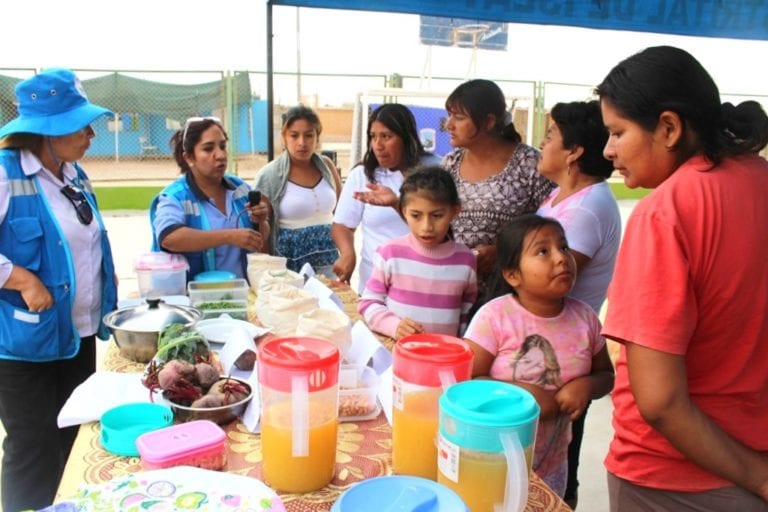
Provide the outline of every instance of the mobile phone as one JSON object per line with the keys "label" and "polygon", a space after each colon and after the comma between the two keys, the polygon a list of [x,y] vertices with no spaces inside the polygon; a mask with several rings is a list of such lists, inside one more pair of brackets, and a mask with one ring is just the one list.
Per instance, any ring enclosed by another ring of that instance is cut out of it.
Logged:
{"label": "mobile phone", "polygon": [[[248,200],[250,207],[254,207],[260,203],[262,195],[260,191],[256,190],[252,190],[248,192]],[[254,229],[259,232],[259,225],[254,223]]]}

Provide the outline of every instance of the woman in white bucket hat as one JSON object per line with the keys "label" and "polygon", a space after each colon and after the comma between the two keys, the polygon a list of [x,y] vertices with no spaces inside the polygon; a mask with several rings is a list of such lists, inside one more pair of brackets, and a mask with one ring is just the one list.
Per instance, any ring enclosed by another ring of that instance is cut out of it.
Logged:
{"label": "woman in white bucket hat", "polygon": [[111,111],[89,102],[78,78],[68,69],[49,69],[16,85],[19,116],[0,128],[0,418],[6,431],[2,468],[2,509],[10,512],[42,508],[51,504],[76,434],[76,427],[58,429],[57,414],[73,390],[95,371],[95,337],[108,340],[109,334],[101,319],[116,306],[116,284],[110,244],[87,176],[76,162],[85,154],[95,133],[89,124]]}

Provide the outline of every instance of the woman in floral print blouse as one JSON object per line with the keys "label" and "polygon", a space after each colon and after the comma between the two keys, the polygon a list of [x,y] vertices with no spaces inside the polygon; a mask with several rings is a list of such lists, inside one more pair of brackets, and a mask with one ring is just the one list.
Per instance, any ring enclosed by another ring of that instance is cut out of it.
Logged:
{"label": "woman in floral print blouse", "polygon": [[496,237],[503,224],[521,214],[534,212],[555,185],[537,172],[539,151],[521,142],[521,137],[513,125],[511,113],[506,110],[506,102],[502,91],[493,81],[476,79],[460,84],[445,101],[448,117],[444,127],[450,136],[450,143],[455,149],[444,158],[443,166],[452,176],[457,186],[462,206],[461,212],[452,223],[455,239],[470,247],[477,256],[478,276],[481,280],[491,272],[496,259]]}

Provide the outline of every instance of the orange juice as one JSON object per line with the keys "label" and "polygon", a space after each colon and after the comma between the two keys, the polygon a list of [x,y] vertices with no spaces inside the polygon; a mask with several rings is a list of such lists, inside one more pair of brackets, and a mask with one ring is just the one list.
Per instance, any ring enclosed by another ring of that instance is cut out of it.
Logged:
{"label": "orange juice", "polygon": [[[458,481],[453,480],[444,474],[442,470],[438,472],[437,481],[456,492],[472,512],[494,512],[495,504],[504,504],[507,469],[507,462],[503,453],[490,453],[461,449],[458,461]],[[528,469],[532,460],[532,447],[527,447],[524,451]]]}
{"label": "orange juice", "polygon": [[263,473],[265,481],[272,487],[282,491],[294,493],[303,493],[317,490],[329,484],[334,474],[338,421],[334,412],[334,404],[310,403],[308,456],[296,457],[292,455],[292,431],[290,403],[280,403],[268,407],[263,413],[261,425],[261,434],[263,458]]}
{"label": "orange juice", "polygon": [[427,388],[421,391],[402,394],[402,408],[395,406],[393,410],[393,425],[392,429],[393,441],[392,455],[393,459],[393,472],[397,474],[417,476],[435,480],[437,476],[437,455],[436,438],[438,430],[438,401],[442,388]]}

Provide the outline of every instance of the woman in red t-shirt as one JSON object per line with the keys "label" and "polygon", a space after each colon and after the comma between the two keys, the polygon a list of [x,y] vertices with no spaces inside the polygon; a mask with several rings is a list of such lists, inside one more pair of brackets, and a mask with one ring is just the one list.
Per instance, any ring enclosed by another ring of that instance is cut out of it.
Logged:
{"label": "woman in red t-shirt", "polygon": [[656,189],[637,205],[628,222],[608,296],[608,310],[602,334],[622,343],[613,395],[615,433],[606,462],[612,511],[657,510],[735,511],[768,510],[768,362],[768,271],[763,250],[768,234],[768,163],[756,154],[768,143],[768,118],[758,103],[721,104],[716,84],[698,61],[685,51],[671,47],[652,47],[628,58],[613,68],[596,90],[609,137],[604,153],[629,186]]}

